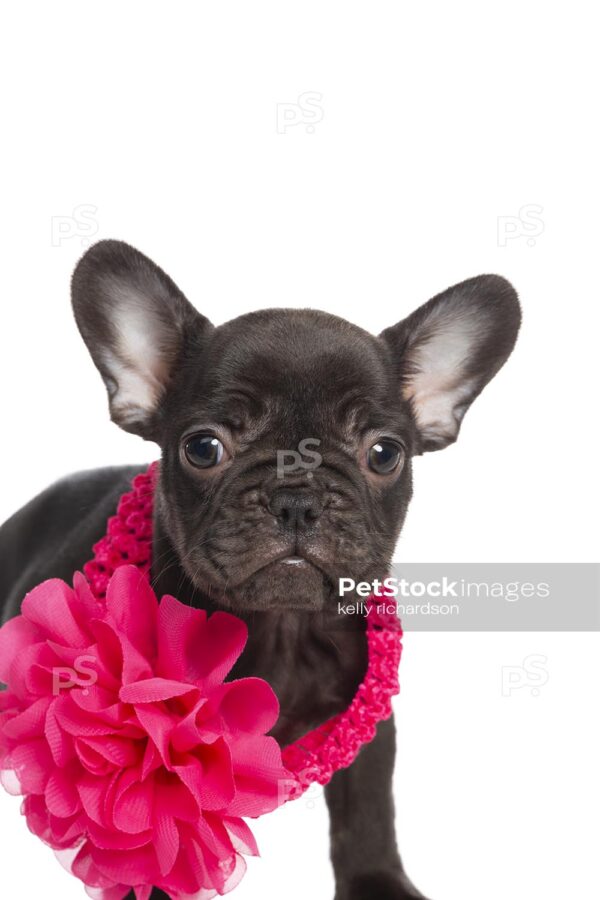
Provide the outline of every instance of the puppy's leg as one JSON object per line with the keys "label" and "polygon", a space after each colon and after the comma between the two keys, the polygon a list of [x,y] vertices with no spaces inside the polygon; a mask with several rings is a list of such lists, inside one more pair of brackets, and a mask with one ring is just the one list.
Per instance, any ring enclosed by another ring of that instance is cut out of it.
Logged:
{"label": "puppy's leg", "polygon": [[404,872],[396,844],[392,790],[392,779],[395,755],[395,730],[393,719],[379,723],[376,738],[363,748],[355,762],[349,768],[336,773],[325,792],[330,814],[331,854],[336,881],[336,900],[413,900],[424,897],[411,883]]}

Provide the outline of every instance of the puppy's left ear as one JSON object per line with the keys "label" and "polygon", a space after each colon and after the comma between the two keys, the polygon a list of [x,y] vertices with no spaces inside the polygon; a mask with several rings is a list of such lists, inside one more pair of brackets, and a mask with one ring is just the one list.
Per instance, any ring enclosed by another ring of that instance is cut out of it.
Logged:
{"label": "puppy's left ear", "polygon": [[482,275],[463,282],[439,294],[398,324],[383,331],[380,336],[391,350],[400,390],[404,398],[410,402],[420,436],[420,451],[441,449],[456,440],[463,416],[473,401],[505,362],[514,347],[521,320],[520,305],[515,291],[508,281],[497,275]]}

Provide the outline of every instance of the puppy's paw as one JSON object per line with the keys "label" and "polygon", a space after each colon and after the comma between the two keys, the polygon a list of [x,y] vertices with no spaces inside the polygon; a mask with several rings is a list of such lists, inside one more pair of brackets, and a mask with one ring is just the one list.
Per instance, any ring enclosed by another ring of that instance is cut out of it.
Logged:
{"label": "puppy's paw", "polygon": [[404,875],[382,871],[374,871],[355,876],[350,881],[344,900],[427,900],[424,895],[415,888]]}

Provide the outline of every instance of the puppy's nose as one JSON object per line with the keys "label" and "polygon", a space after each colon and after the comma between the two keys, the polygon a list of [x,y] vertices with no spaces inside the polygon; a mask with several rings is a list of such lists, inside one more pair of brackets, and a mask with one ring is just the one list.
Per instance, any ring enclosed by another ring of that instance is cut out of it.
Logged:
{"label": "puppy's nose", "polygon": [[279,489],[272,494],[268,507],[270,512],[279,519],[283,527],[287,529],[300,531],[307,528],[318,519],[323,510],[322,504],[317,496],[313,492],[297,489]]}

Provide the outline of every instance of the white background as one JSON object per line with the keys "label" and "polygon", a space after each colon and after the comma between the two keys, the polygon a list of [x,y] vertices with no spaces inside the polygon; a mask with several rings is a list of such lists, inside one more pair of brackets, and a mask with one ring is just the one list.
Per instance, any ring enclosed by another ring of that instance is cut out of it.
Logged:
{"label": "white background", "polygon": [[[412,561],[594,561],[597,557],[597,461],[598,237],[597,31],[592,22],[592,4],[504,3],[280,2],[86,2],[17,3],[1,17],[0,60],[3,95],[0,358],[4,427],[0,513],[4,519],[47,483],[75,469],[153,459],[157,450],[109,424],[104,391],[71,319],[68,288],[72,267],[90,241],[111,236],[132,242],[165,268],[202,312],[218,323],[258,307],[310,305],[342,315],[378,332],[448,285],[484,271],[511,278],[522,298],[525,324],[514,356],[469,412],[457,445],[415,461],[416,491],[396,558]],[[410,634],[406,642],[397,710],[400,748],[395,785],[401,848],[409,874],[431,900],[593,900],[598,897],[598,636],[571,634]],[[255,825],[262,851],[235,897],[332,900],[325,804],[316,792]],[[0,796],[1,893],[7,898],[78,898],[84,892],[18,818],[18,800]],[[546,684],[502,696],[502,667],[520,665],[530,653],[545,656]],[[317,117],[283,129],[279,104],[294,104],[306,91],[319,95]]]}

